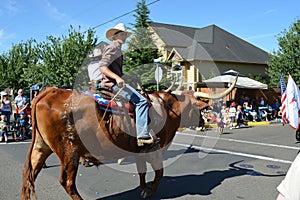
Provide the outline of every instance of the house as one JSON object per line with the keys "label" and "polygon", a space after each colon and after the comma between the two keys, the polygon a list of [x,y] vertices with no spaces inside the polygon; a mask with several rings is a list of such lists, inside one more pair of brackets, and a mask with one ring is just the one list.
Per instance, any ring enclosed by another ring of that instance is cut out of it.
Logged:
{"label": "house", "polygon": [[185,87],[197,87],[197,83],[200,83],[204,80],[220,74],[231,69],[246,75],[250,74],[254,76],[260,75],[264,78],[268,78],[265,73],[269,57],[268,53],[261,49],[234,35],[215,25],[211,25],[203,28],[196,28],[177,25],[167,24],[154,22],[150,22],[150,27],[153,32],[153,38],[156,45],[163,55],[163,60],[167,61],[171,61],[173,66],[172,73],[177,79],[180,77],[184,77]]}

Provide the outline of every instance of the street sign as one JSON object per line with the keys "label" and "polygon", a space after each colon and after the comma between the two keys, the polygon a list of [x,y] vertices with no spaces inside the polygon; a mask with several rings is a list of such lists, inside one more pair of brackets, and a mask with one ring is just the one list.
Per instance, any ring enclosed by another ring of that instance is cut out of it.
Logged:
{"label": "street sign", "polygon": [[161,68],[161,66],[160,68],[158,64],[155,71],[155,79],[157,83],[157,92],[159,89],[159,82],[161,81],[162,77],[162,72],[163,72]]}
{"label": "street sign", "polygon": [[155,80],[158,82],[160,82],[162,78],[162,74],[163,70],[162,71],[161,67],[157,66],[155,72]]}

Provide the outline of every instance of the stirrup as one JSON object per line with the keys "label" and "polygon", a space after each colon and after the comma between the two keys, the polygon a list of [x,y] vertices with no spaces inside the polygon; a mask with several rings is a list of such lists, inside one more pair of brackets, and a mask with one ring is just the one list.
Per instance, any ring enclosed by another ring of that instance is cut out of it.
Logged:
{"label": "stirrup", "polygon": [[150,139],[137,139],[137,145],[140,146],[144,146],[144,144],[150,144],[154,143],[154,142],[152,135]]}

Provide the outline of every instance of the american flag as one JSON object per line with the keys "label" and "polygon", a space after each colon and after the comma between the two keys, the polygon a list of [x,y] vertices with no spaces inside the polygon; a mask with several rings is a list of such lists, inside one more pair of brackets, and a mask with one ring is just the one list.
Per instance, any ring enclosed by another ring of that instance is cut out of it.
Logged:
{"label": "american flag", "polygon": [[288,122],[286,114],[287,102],[286,103],[287,99],[286,88],[286,84],[285,84],[281,71],[280,73],[280,79],[281,95],[281,104],[282,120],[282,124],[284,125]]}

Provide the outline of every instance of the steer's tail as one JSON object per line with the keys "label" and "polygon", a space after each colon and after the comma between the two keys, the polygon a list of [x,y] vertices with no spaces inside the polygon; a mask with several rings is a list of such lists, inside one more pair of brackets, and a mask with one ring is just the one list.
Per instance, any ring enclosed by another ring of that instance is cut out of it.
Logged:
{"label": "steer's tail", "polygon": [[28,151],[24,165],[23,172],[22,193],[22,199],[25,200],[29,200],[31,199],[30,194],[31,196],[31,192],[34,198],[37,199],[34,187],[34,182],[38,172],[33,171],[32,163],[32,159],[35,159],[32,155],[33,150],[36,140],[36,134],[39,134],[37,125],[36,114],[36,106],[39,101],[43,98],[50,92],[56,89],[55,87],[50,87],[52,88],[48,88],[37,96],[38,97],[35,97],[31,104],[32,108],[31,107],[32,111],[31,113],[32,117],[32,141]]}

